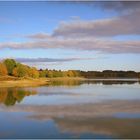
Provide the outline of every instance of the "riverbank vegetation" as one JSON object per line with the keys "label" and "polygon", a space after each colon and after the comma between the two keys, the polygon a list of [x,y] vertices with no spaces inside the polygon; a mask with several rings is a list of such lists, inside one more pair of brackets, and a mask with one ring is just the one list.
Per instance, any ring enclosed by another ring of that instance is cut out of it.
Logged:
{"label": "riverbank vegetation", "polygon": [[71,70],[64,71],[58,70],[48,70],[47,68],[45,69],[40,69],[38,70],[37,68],[28,66],[28,65],[23,64],[18,62],[13,59],[6,59],[0,62],[0,77],[4,77],[2,78],[0,78],[1,81],[5,80],[4,76],[6,79],[10,79],[10,78],[14,80],[18,80],[23,78],[27,79],[32,78],[30,79],[47,78],[54,78],[61,77],[65,78],[76,77],[91,78],[95,79],[93,78],[140,78],[140,72],[130,71],[119,71],[105,70],[101,72],[99,71],[89,71]]}

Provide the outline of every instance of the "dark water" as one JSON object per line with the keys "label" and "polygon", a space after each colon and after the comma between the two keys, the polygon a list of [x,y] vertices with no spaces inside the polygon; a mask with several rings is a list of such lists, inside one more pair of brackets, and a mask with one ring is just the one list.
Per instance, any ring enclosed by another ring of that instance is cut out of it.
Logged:
{"label": "dark water", "polygon": [[38,87],[14,88],[0,88],[0,138],[86,138],[140,138],[140,85],[139,81],[135,80],[94,80],[78,81],[74,80],[64,81],[55,81],[50,84],[51,85]]}

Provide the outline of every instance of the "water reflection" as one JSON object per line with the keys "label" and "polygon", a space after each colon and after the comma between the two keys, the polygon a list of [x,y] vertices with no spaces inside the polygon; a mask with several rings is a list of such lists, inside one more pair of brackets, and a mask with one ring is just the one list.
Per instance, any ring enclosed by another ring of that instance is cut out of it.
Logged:
{"label": "water reflection", "polygon": [[34,95],[38,93],[34,90],[29,91],[21,88],[0,88],[0,103],[5,105],[8,106],[12,106],[16,104],[16,103],[20,103],[26,96]]}
{"label": "water reflection", "polygon": [[49,86],[63,86],[61,85],[66,86],[78,86],[86,83],[87,84],[99,84],[106,85],[110,85],[121,84],[119,85],[126,84],[133,84],[137,83],[140,84],[140,81],[137,79],[86,79],[84,80],[52,80],[49,84]]}
{"label": "water reflection", "polygon": [[36,87],[20,88],[0,88],[0,125],[1,123],[0,132],[0,138],[33,138],[31,139],[40,138],[86,138],[84,139],[91,138],[140,138],[140,96],[139,92],[140,88],[139,84],[137,80],[86,80],[82,81],[72,80],[66,81],[54,81],[50,84],[52,85]]}
{"label": "water reflection", "polygon": [[61,131],[66,132],[71,132],[79,134],[87,132],[90,133],[94,133],[108,135],[112,136],[114,138],[140,138],[139,129],[140,131],[140,118],[136,119],[119,118],[107,117],[99,117],[97,118],[86,118],[88,119],[82,118],[56,118],[55,120],[59,127],[60,127]]}
{"label": "water reflection", "polygon": [[[1,113],[0,118],[0,123],[2,124],[4,119],[5,123],[4,124],[7,130],[15,132],[8,138],[88,138],[90,135],[90,138],[139,138],[140,136],[139,132],[140,126],[140,118],[136,117],[135,118],[136,114],[140,114],[140,101],[106,101],[108,102],[101,103],[81,105],[59,106],[48,106],[44,105],[40,106],[36,105],[20,105],[18,104],[11,109],[3,106],[3,110],[9,113],[9,115]],[[124,115],[128,115],[131,114],[131,118]],[[122,116],[118,113],[124,112]],[[4,130],[3,127],[0,127],[0,130]],[[11,128],[14,124],[14,128],[12,130]],[[115,114],[119,114],[119,116],[117,115]],[[51,133],[50,131],[51,128]]]}
{"label": "water reflection", "polygon": [[78,80],[54,80],[50,82],[49,85],[50,86],[59,86],[63,85],[70,86],[76,86],[80,85],[84,83],[84,81]]}
{"label": "water reflection", "polygon": [[[120,99],[127,100],[132,100],[140,99],[139,90],[139,85],[137,80],[118,80],[105,80],[99,79],[101,80],[67,80],[59,81],[61,80],[52,81],[51,85],[37,87],[19,88],[0,88],[0,103],[5,105],[8,106],[12,106],[16,104],[16,103],[25,104],[29,104],[40,105],[44,104],[47,105],[51,105],[70,104],[93,103],[104,100]],[[27,96],[31,97],[26,98],[26,100],[22,100]],[[30,96],[31,95],[37,95],[35,96]],[[111,85],[116,85],[114,86]]]}

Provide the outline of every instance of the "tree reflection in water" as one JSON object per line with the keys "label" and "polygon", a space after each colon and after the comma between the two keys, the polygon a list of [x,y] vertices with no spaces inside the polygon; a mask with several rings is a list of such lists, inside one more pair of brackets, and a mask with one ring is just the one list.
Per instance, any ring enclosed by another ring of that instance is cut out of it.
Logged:
{"label": "tree reflection in water", "polygon": [[110,85],[118,85],[127,84],[129,85],[134,84],[138,83],[136,84],[140,84],[140,81],[136,80],[138,79],[92,79],[76,80],[59,80],[55,79],[57,80],[52,80],[49,84],[48,86],[79,86],[83,84],[95,84]]}
{"label": "tree reflection in water", "polygon": [[[28,90],[24,88],[0,88],[0,103],[2,103],[6,105],[7,106],[11,106],[17,104],[15,103],[19,103],[27,96],[33,95],[38,93],[36,92],[38,91],[32,90]],[[103,80],[101,79],[97,80],[89,79],[91,80],[85,79],[87,80],[55,80],[50,82],[48,86],[54,86],[52,87],[57,86],[79,86],[83,84],[97,84],[108,85],[129,84],[140,84],[140,81],[134,80],[123,80],[125,79],[121,80]]]}
{"label": "tree reflection in water", "polygon": [[5,104],[7,106],[12,106],[16,104],[16,103],[20,103],[26,96],[34,95],[38,93],[34,90],[31,91],[20,88],[1,88],[0,91],[0,102],[1,104]]}

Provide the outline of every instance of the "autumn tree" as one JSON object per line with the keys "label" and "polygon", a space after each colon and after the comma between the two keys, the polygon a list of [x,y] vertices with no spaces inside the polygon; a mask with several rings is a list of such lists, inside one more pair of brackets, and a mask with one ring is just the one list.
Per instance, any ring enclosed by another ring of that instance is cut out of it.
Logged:
{"label": "autumn tree", "polygon": [[28,71],[28,76],[34,78],[39,78],[39,72],[34,66],[33,68],[29,68]]}
{"label": "autumn tree", "polygon": [[28,76],[28,71],[29,69],[26,65],[18,64],[17,67],[14,68],[12,74],[14,75],[12,76],[19,77],[24,77]]}
{"label": "autumn tree", "polygon": [[74,74],[72,70],[68,70],[67,73],[68,77],[74,77]]}
{"label": "autumn tree", "polygon": [[67,76],[67,71],[63,71],[62,73],[62,77],[67,77],[68,75]]}
{"label": "autumn tree", "polygon": [[8,74],[7,69],[5,65],[6,64],[0,63],[0,75],[3,76],[7,75]]}
{"label": "autumn tree", "polygon": [[80,72],[76,70],[72,70],[74,78],[75,77],[76,77],[80,76]]}

